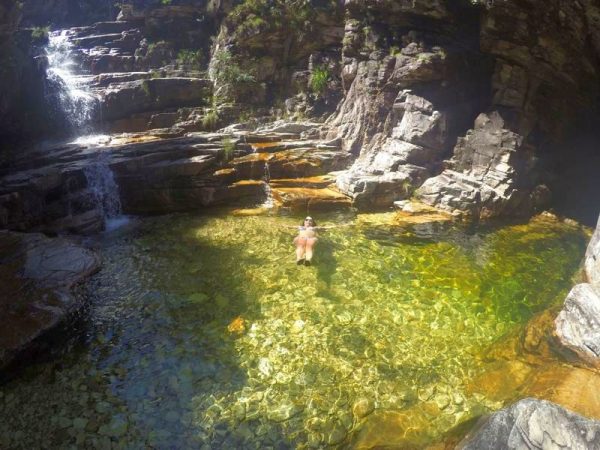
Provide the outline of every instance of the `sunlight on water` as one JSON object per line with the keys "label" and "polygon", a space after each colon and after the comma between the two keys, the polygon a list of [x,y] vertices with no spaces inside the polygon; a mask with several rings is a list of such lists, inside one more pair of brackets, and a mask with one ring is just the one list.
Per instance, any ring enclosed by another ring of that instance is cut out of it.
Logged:
{"label": "sunlight on water", "polygon": [[48,61],[47,78],[59,86],[59,103],[71,125],[79,132],[91,122],[98,106],[98,98],[91,91],[89,87],[89,76],[76,74],[77,64],[73,46],[67,30],[53,32],[49,33],[49,41],[46,51]]}
{"label": "sunlight on water", "polygon": [[58,361],[33,368],[23,377],[0,388],[0,445],[47,446],[87,445],[95,448],[118,441],[126,448],[295,448],[348,447],[376,415],[406,411],[404,426],[413,430],[415,445],[434,440],[456,425],[503,405],[467,390],[467,383],[478,375],[488,346],[564,295],[582,258],[587,238],[580,229],[545,220],[478,233],[467,233],[447,225],[391,226],[385,215],[359,218],[348,216],[321,218],[321,225],[341,225],[322,232],[314,266],[296,266],[291,243],[299,218],[275,216],[245,217],[227,215],[195,216],[180,215],[140,220],[135,227],[100,239],[104,267],[84,291],[93,299],[85,326],[86,342]]}

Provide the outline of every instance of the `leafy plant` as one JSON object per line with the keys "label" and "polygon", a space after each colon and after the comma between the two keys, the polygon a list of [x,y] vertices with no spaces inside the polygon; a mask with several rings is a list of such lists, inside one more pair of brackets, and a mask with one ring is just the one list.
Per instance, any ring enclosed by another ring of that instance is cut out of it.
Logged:
{"label": "leafy plant", "polygon": [[233,158],[235,150],[236,147],[234,142],[229,138],[225,138],[222,142],[223,148],[223,160],[225,161],[229,161]]}
{"label": "leafy plant", "polygon": [[320,95],[326,90],[327,86],[329,80],[331,75],[328,68],[322,66],[318,66],[313,69],[310,80],[310,88],[315,94]]}
{"label": "leafy plant", "polygon": [[219,117],[218,113],[216,109],[209,109],[205,114],[202,119],[202,127],[208,131],[212,131],[216,129],[219,121]]}
{"label": "leafy plant", "polygon": [[203,59],[201,50],[181,49],[177,55],[177,64],[182,65],[189,66],[195,69],[200,69],[201,65]]}
{"label": "leafy plant", "polygon": [[35,40],[46,40],[48,37],[50,29],[48,26],[44,26],[46,27],[36,27],[32,29],[31,33],[31,37]]}
{"label": "leafy plant", "polygon": [[255,77],[247,71],[243,70],[237,61],[228,50],[220,50],[213,55],[209,72],[211,79],[220,81],[225,84],[251,82],[255,82]]}

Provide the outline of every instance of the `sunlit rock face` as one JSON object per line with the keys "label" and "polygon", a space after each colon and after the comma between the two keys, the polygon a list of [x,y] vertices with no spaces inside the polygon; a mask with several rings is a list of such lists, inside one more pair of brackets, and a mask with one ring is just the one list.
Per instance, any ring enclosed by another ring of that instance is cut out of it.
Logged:
{"label": "sunlit rock face", "polygon": [[532,399],[524,399],[507,408],[495,413],[461,442],[457,448],[462,450],[495,449],[548,448],[556,446],[563,448],[597,448],[600,444],[600,422],[587,419],[550,402]]}
{"label": "sunlit rock face", "polygon": [[566,299],[563,308],[555,320],[556,334],[560,343],[568,350],[567,356],[575,355],[579,360],[592,367],[600,367],[600,297],[599,293],[600,269],[600,220],[587,249],[584,262],[585,276],[588,282],[579,284],[573,287]]}
{"label": "sunlit rock face", "polygon": [[82,300],[69,294],[69,288],[94,272],[99,266],[99,258],[92,252],[62,238],[51,239],[39,234],[25,234],[2,232],[0,236],[0,253],[2,260],[6,262],[0,269],[3,291],[0,297],[0,312],[3,319],[3,325],[0,330],[0,371],[24,353],[35,349],[35,340],[58,326],[83,307]]}
{"label": "sunlit rock face", "polygon": [[343,147],[359,157],[350,170],[338,178],[338,187],[353,198],[358,207],[384,207],[409,196],[428,178],[439,171],[442,160],[449,152],[457,136],[466,130],[485,100],[491,67],[478,51],[477,18],[469,8],[461,11],[461,29],[458,33],[454,25],[460,9],[448,8],[444,2],[374,2],[352,1],[346,3],[347,15],[344,40],[342,77],[346,93],[337,111],[327,122],[328,137],[342,137]]}
{"label": "sunlit rock face", "polygon": [[[414,2],[347,1],[342,76],[346,95],[336,113],[328,122],[330,136],[342,136],[345,147],[360,156],[350,172],[340,178],[340,187],[351,195],[361,196],[360,176],[373,180],[379,169],[372,154],[389,153],[385,140],[394,139],[412,142],[392,133],[403,116],[391,113],[399,91],[406,89],[429,102],[446,123],[446,141],[437,154],[424,153],[433,170],[428,176],[442,175],[430,182],[420,196],[422,200],[444,209],[474,218],[501,216],[530,215],[547,203],[550,198],[545,176],[538,164],[540,158],[548,158],[548,144],[559,142],[578,126],[594,118],[593,107],[599,92],[593,80],[598,76],[596,26],[599,9],[590,3],[562,5],[558,2],[494,2],[478,9],[465,4],[432,1]],[[515,145],[490,137],[486,143],[486,156],[468,160],[465,155],[474,154],[470,148],[484,132],[477,117],[481,113],[502,123],[497,127],[513,138]],[[480,175],[486,157],[494,166],[488,175]],[[377,189],[372,190],[364,196],[377,203]],[[387,168],[387,172],[403,172],[402,164]],[[411,180],[411,192],[425,180]],[[398,188],[396,194],[399,201],[405,193]],[[441,165],[442,160],[451,156],[450,161]],[[493,158],[506,160],[500,165]]]}
{"label": "sunlit rock face", "polygon": [[503,216],[528,216],[534,209],[546,205],[549,195],[546,188],[540,185],[535,191],[531,185],[530,172],[533,165],[533,149],[524,145],[522,136],[507,129],[503,120],[497,112],[489,115],[481,114],[476,120],[474,129],[469,131],[466,136],[458,139],[453,158],[445,164],[447,168],[438,176],[429,179],[417,190],[417,197],[426,203],[455,213],[484,218]]}

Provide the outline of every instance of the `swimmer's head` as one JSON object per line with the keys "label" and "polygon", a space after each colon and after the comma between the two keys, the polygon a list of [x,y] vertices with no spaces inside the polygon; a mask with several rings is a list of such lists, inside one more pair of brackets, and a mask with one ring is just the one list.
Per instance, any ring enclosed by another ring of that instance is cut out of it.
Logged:
{"label": "swimmer's head", "polygon": [[316,223],[312,217],[308,216],[304,219],[303,225],[302,223],[303,226],[307,225],[307,221],[309,226],[316,226]]}

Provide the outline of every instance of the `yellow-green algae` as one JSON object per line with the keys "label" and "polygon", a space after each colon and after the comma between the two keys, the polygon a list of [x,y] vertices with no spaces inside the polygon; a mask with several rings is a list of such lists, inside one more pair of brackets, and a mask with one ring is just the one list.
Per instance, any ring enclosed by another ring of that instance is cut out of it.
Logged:
{"label": "yellow-green algae", "polygon": [[[367,448],[380,438],[407,448],[427,444],[462,422],[503,405],[466,387],[480,372],[486,347],[565,295],[584,252],[587,237],[581,229],[552,220],[536,220],[528,224],[478,232],[456,229],[448,224],[400,225],[388,215],[322,217],[323,225],[339,225],[322,233],[313,267],[296,266],[291,241],[300,217],[214,215],[204,216],[179,215],[141,220],[135,228],[100,238],[105,266],[84,291],[92,300],[85,328],[86,342],[54,362],[35,366],[20,378],[0,388],[0,447],[16,448],[85,446],[110,448],[110,440],[119,448],[320,448],[326,446]],[[397,436],[378,434],[378,430],[397,430]]]}

